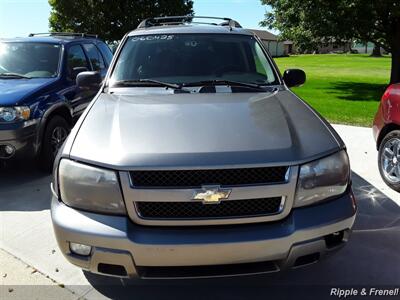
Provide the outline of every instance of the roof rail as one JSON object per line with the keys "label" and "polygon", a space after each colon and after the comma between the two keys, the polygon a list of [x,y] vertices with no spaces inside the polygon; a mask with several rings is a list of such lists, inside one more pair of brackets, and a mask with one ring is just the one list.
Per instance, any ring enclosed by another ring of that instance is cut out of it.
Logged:
{"label": "roof rail", "polygon": [[31,33],[30,32],[29,37],[40,36],[60,36],[71,37],[92,38],[98,38],[98,35],[92,34],[82,33],[78,33],[60,32],[50,32],[46,33]]}
{"label": "roof rail", "polygon": [[[234,28],[242,28],[242,26],[236,21],[230,18],[213,17],[203,16],[197,16],[187,15],[185,16],[171,16],[159,17],[149,18],[144,20],[138,25],[137,29],[151,27],[155,26],[172,25],[178,25],[187,23],[198,24],[204,24],[220,26],[229,26],[231,30]],[[210,22],[194,22],[193,19],[204,19],[221,20],[224,21],[220,23]]]}

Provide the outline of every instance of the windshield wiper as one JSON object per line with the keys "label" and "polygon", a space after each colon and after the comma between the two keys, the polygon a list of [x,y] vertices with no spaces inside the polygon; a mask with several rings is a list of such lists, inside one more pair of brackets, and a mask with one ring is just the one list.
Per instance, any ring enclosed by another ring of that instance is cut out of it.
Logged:
{"label": "windshield wiper", "polygon": [[182,86],[213,86],[220,85],[237,86],[246,87],[255,89],[264,90],[263,86],[255,83],[249,83],[236,81],[228,80],[222,80],[216,79],[214,80],[208,80],[193,82],[183,83]]}
{"label": "windshield wiper", "polygon": [[182,85],[181,87],[180,85],[171,83],[159,81],[154,79],[140,79],[136,80],[123,80],[117,81],[112,85],[116,86],[120,85],[125,86],[133,86],[141,84],[145,84],[147,83],[154,84],[158,86],[168,87],[169,88],[173,89],[178,90],[182,89]]}
{"label": "windshield wiper", "polygon": [[0,73],[0,79],[1,77],[4,78],[17,78],[30,79],[32,78],[21,74],[8,72],[4,72],[6,73]]}

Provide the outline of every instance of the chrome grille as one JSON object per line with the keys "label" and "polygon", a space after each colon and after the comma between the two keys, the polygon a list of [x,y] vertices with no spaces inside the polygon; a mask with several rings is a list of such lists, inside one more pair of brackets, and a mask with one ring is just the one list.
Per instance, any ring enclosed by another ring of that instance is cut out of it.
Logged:
{"label": "chrome grille", "polygon": [[173,220],[186,219],[208,219],[229,218],[252,217],[266,216],[279,213],[281,211],[284,197],[273,197],[269,198],[265,198],[240,200],[230,200],[222,201],[218,204],[204,204],[200,202],[193,201],[189,202],[134,202],[138,213],[141,218],[150,219],[169,219]]}
{"label": "chrome grille", "polygon": [[252,185],[262,185],[283,183],[286,182],[286,175],[289,167],[265,167],[261,168],[251,168],[225,169],[189,170],[179,170],[135,171],[131,171],[130,174],[132,185],[137,188],[198,188],[204,185],[237,186]]}

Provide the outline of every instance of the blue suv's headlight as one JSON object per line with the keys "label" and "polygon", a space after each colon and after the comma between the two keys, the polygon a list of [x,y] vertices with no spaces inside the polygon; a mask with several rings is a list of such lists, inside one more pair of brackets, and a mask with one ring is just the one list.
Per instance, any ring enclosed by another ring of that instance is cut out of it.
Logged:
{"label": "blue suv's headlight", "polygon": [[0,107],[0,122],[4,122],[9,123],[13,122],[20,121],[28,120],[30,116],[30,111],[29,107],[23,106],[20,106],[16,107]]}

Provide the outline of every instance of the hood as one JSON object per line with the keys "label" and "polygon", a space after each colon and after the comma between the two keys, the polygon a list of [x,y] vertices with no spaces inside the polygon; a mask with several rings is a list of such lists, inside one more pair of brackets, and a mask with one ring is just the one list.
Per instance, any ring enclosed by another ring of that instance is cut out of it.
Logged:
{"label": "hood", "polygon": [[23,100],[28,96],[51,83],[57,79],[51,78],[33,78],[31,79],[0,79],[0,106],[8,106],[18,104],[24,104]]}
{"label": "hood", "polygon": [[120,170],[135,168],[145,169],[178,168],[255,165],[292,165],[318,158],[338,150],[344,144],[330,126],[291,92],[286,90],[273,93],[225,93],[158,95],[133,95],[101,94],[89,111],[76,134],[69,154],[72,158]]}

